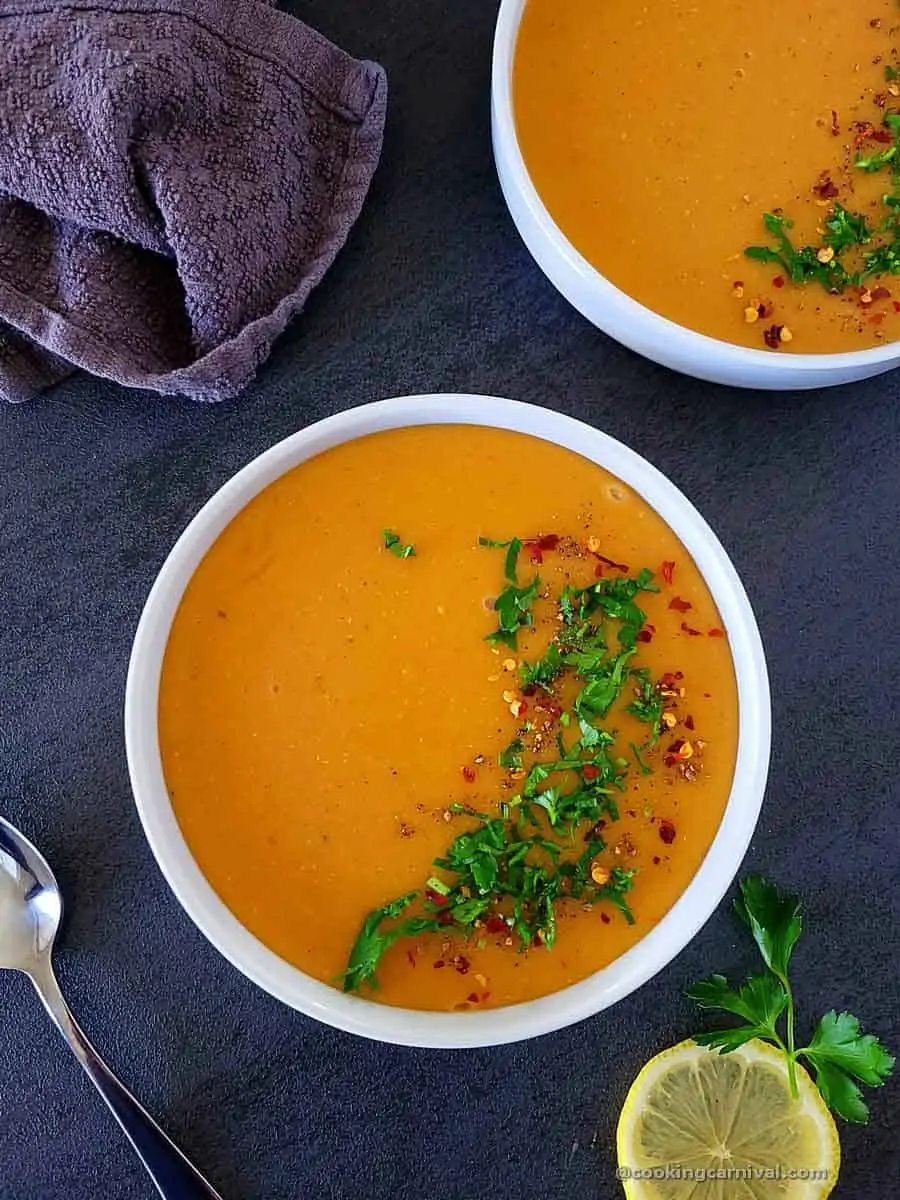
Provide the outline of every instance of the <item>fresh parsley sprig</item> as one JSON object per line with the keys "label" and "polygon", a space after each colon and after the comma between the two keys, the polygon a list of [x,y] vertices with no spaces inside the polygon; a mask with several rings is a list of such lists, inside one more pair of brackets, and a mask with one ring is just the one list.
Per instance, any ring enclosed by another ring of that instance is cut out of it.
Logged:
{"label": "fresh parsley sprig", "polygon": [[[817,1085],[827,1105],[846,1122],[866,1123],[869,1114],[858,1083],[880,1087],[891,1073],[896,1061],[873,1035],[861,1033],[857,1018],[846,1012],[829,1011],[821,1018],[808,1045],[797,1048],[795,1042],[795,1006],[787,969],[802,928],[802,913],[798,897],[782,892],[763,877],[755,875],[742,880],[734,908],[750,930],[768,971],[750,977],[743,985],[734,990],[723,975],[715,974],[689,988],[687,995],[704,1010],[720,1010],[742,1018],[745,1024],[732,1028],[695,1034],[695,1041],[727,1054],[755,1037],[774,1043],[786,1056],[792,1095],[797,1096],[796,1063],[803,1058],[814,1069]],[[783,1035],[779,1023],[785,1017]]]}
{"label": "fresh parsley sprig", "polygon": [[498,620],[498,628],[487,636],[486,640],[492,643],[502,642],[512,649],[517,649],[517,637],[519,630],[533,625],[532,607],[540,589],[541,579],[537,574],[530,583],[520,587],[517,578],[517,562],[523,543],[517,536],[506,542],[496,541],[481,537],[478,544],[491,548],[505,548],[507,552],[505,560],[505,575],[508,585],[494,600],[494,611]]}

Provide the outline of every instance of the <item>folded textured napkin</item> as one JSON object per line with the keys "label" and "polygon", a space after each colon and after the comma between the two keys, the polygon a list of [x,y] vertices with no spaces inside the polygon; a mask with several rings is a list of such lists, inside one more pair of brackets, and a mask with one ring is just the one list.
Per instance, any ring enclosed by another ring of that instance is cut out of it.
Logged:
{"label": "folded textured napkin", "polygon": [[0,398],[21,402],[78,368],[133,386],[215,402],[243,388],[336,256],[360,210],[381,152],[387,81],[379,65],[355,60],[266,0],[3,0],[0,15]]}

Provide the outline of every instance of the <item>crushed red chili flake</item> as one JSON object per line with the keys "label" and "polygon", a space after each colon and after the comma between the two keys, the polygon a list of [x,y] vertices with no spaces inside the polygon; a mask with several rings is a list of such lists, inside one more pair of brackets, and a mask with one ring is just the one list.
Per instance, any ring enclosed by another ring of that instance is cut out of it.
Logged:
{"label": "crushed red chili flake", "polygon": [[887,299],[891,299],[891,291],[886,287],[882,286],[878,286],[872,290],[871,293],[873,300]]}
{"label": "crushed red chili flake", "polygon": [[693,717],[691,715],[687,715],[684,720],[684,725],[687,729],[692,731],[695,729],[695,725]]}
{"label": "crushed red chili flake", "polygon": [[412,967],[416,968],[416,957],[412,950],[407,950],[406,954],[407,958],[410,963]]}
{"label": "crushed red chili flake", "polygon": [[893,136],[889,130],[885,129],[873,129],[869,136],[871,140],[873,140],[879,143],[889,143],[893,141]]}
{"label": "crushed red chili flake", "polygon": [[476,771],[474,767],[466,764],[462,769],[463,778],[468,782],[474,782],[476,778]]}
{"label": "crushed red chili flake", "polygon": [[477,993],[473,992],[468,995],[467,999],[469,1003],[475,1004],[479,1002],[479,997]]}
{"label": "crushed red chili flake", "polygon": [[551,702],[540,705],[536,705],[536,707],[547,713],[552,719],[558,719],[562,713],[561,705]]}
{"label": "crushed red chili flake", "polygon": [[609,915],[605,913],[601,913],[600,916],[601,921],[605,924],[610,923],[610,919]]}
{"label": "crushed red chili flake", "polygon": [[680,627],[682,631],[686,633],[691,636],[701,636],[700,631],[689,626],[686,622],[682,622]]}
{"label": "crushed red chili flake", "polygon": [[652,637],[653,635],[651,631],[647,629],[643,629],[636,634],[636,641],[644,643],[648,643],[652,641]]}
{"label": "crushed red chili flake", "polygon": [[613,560],[601,554],[597,553],[595,555],[601,563],[613,569],[627,574],[630,569],[628,565],[616,562]]}
{"label": "crushed red chili flake", "polygon": [[445,926],[454,924],[454,918],[451,912],[445,909],[437,914],[437,921],[439,925]]}
{"label": "crushed red chili flake", "polygon": [[774,306],[770,302],[764,301],[759,304],[757,310],[758,314],[761,319],[764,319],[770,316],[774,310]]}
{"label": "crushed red chili flake", "polygon": [[781,344],[781,333],[783,326],[774,324],[765,329],[763,334],[765,345],[769,348],[774,350],[779,348]]}
{"label": "crushed red chili flake", "polygon": [[453,960],[452,960],[457,972],[463,975],[467,974],[470,968],[470,961],[463,955],[459,955]]}
{"label": "crushed red chili flake", "polygon": [[446,896],[430,888],[425,888],[424,893],[425,897],[434,904],[439,907],[443,907],[447,905],[448,899]]}
{"label": "crushed red chili flake", "polygon": [[602,578],[604,574],[604,569],[602,564],[598,563],[594,570],[594,577],[598,579]]}
{"label": "crushed red chili flake", "polygon": [[669,609],[682,613],[689,611],[693,607],[691,603],[677,596],[671,599],[668,605]]}
{"label": "crushed red chili flake", "polygon": [[506,921],[501,916],[495,915],[489,918],[486,923],[486,928],[489,933],[495,933],[506,932],[508,928]]}
{"label": "crushed red chili flake", "polygon": [[840,192],[828,173],[824,172],[820,177],[819,181],[812,189],[814,193],[823,199],[835,199]]}
{"label": "crushed red chili flake", "polygon": [[676,834],[676,830],[674,824],[668,820],[662,820],[659,825],[659,835],[662,841],[666,844],[670,844],[675,840]]}
{"label": "crushed red chili flake", "polygon": [[893,308],[895,312],[900,312],[900,302],[894,300],[893,304]]}
{"label": "crushed red chili flake", "polygon": [[547,534],[541,536],[536,543],[541,550],[551,551],[556,549],[560,540],[560,536],[555,534]]}
{"label": "crushed red chili flake", "polygon": [[653,856],[652,861],[654,866],[655,865],[659,865],[661,861],[660,857],[658,856]]}
{"label": "crushed red chili flake", "polygon": [[785,280],[784,276],[780,275],[773,276],[772,282],[773,286],[777,288],[782,288],[785,284]]}
{"label": "crushed red chili flake", "polygon": [[666,584],[671,585],[673,581],[674,574],[676,567],[676,561],[663,561],[661,568],[661,574]]}
{"label": "crushed red chili flake", "polygon": [[833,136],[840,136],[840,126],[837,111],[835,110],[831,110],[831,131]]}
{"label": "crushed red chili flake", "polygon": [[523,548],[529,555],[529,560],[532,565],[539,565],[543,563],[543,557],[540,545],[535,542],[527,542],[523,544]]}
{"label": "crushed red chili flake", "polygon": [[435,969],[439,969],[444,968],[446,964],[443,960],[439,959],[434,962],[433,967]]}
{"label": "crushed red chili flake", "polygon": [[674,688],[677,683],[683,679],[683,672],[679,671],[675,672],[667,672],[662,675],[660,681],[662,685],[667,688]]}
{"label": "crushed red chili flake", "polygon": [[725,634],[723,630],[717,627],[712,627],[708,632],[708,637],[720,638],[724,638]]}
{"label": "crushed red chili flake", "polygon": [[590,781],[595,780],[599,775],[599,768],[592,764],[586,764],[582,770],[582,775],[585,780]]}

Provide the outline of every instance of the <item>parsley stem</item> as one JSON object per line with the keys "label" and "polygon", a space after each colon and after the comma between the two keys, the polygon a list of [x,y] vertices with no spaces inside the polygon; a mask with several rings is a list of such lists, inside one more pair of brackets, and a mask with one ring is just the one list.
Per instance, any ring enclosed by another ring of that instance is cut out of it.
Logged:
{"label": "parsley stem", "polygon": [[795,1047],[795,1012],[792,991],[786,974],[778,976],[785,990],[788,999],[787,1010],[787,1046],[786,1051],[790,1089],[792,1098],[797,1099],[799,1095],[796,1074],[796,1063],[797,1055]]}

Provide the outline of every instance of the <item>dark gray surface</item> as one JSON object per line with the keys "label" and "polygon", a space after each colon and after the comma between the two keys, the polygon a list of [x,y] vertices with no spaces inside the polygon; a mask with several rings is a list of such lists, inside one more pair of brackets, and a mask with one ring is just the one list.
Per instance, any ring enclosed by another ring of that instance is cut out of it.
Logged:
{"label": "dark gray surface", "polygon": [[[803,891],[809,927],[795,958],[803,1023],[833,1005],[848,1006],[896,1051],[899,1046],[898,772],[900,375],[812,395],[770,395],[729,391],[685,380],[632,356],[589,327],[551,290],[525,252],[504,210],[491,167],[487,105],[493,5],[476,0],[311,1],[293,8],[352,53],[384,62],[392,88],[387,144],[373,194],[349,246],[251,390],[236,402],[210,409],[122,391],[84,377],[35,404],[0,412],[0,808],[51,856],[70,905],[58,971],[71,1002],[96,1044],[230,1200],[556,1200],[609,1200],[622,1194],[614,1178],[614,1124],[627,1087],[644,1059],[694,1030],[683,986],[713,969],[740,974],[756,964],[724,907],[658,978],[605,1015],[537,1042],[482,1052],[437,1054],[378,1046],[322,1028],[260,993],[205,944],[166,888],[142,837],[129,794],[122,734],[122,699],[130,642],[143,599],[175,536],[199,506],[234,470],[278,439],[320,416],[382,396],[420,391],[467,390],[511,396],[573,413],[625,441],[670,475],[713,523],[747,585],[768,651],[774,700],[774,751],[768,796],[747,864]],[[0,976],[0,1199],[5,1200],[149,1200],[152,1194],[122,1138],[20,979]],[[874,1095],[870,1127],[846,1129],[839,1200],[873,1200],[897,1194],[900,1163],[897,1083]]]}

